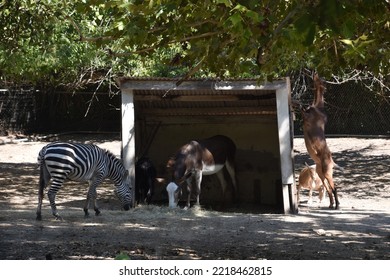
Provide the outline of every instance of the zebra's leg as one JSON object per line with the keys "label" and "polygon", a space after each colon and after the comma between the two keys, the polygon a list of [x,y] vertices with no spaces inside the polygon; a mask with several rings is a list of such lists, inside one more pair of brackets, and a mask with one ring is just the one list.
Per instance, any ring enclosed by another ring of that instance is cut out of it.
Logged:
{"label": "zebra's leg", "polygon": [[57,220],[62,220],[62,219],[57,210],[57,208],[55,202],[55,198],[57,193],[60,186],[59,186],[55,184],[54,185],[52,184],[47,194],[49,199],[52,211],[53,216],[55,216]]}
{"label": "zebra's leg", "polygon": [[84,205],[83,210],[85,214],[85,216],[84,214],[85,218],[89,217],[89,209],[88,211],[89,207],[91,198],[91,186],[88,190],[87,197]]}
{"label": "zebra's leg", "polygon": [[38,197],[38,204],[36,214],[36,220],[40,220],[38,221],[42,220],[41,210],[43,198],[43,193],[42,196],[39,192]]}
{"label": "zebra's leg", "polygon": [[89,217],[89,211],[88,213],[89,204],[89,200],[87,197],[87,201],[86,201],[84,206],[83,208],[84,214],[85,212],[84,216],[85,218]]}
{"label": "zebra's leg", "polygon": [[97,200],[97,196],[96,187],[94,190],[94,194],[92,198],[93,203],[94,207],[95,215],[98,216],[102,213],[101,212],[98,207]]}
{"label": "zebra's leg", "polygon": [[36,220],[42,220],[41,210],[44,193],[44,189],[45,189],[50,179],[50,175],[44,163],[42,163],[40,167],[39,189],[38,194],[38,205],[36,213]]}
{"label": "zebra's leg", "polygon": [[96,216],[100,215],[101,211],[98,209],[97,200],[96,202],[97,194],[96,188],[99,183],[98,181],[93,181],[95,182],[91,182],[88,191],[87,198],[86,202],[84,206],[85,217],[89,217],[88,208],[89,210],[89,204],[91,200],[94,206],[95,214]]}

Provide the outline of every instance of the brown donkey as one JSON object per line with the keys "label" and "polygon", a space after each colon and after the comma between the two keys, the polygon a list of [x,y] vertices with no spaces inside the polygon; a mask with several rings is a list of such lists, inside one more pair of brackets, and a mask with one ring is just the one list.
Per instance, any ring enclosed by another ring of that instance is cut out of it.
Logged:
{"label": "brown donkey", "polygon": [[324,111],[324,94],[325,88],[317,73],[314,77],[315,93],[315,98],[312,105],[303,111],[302,109],[304,138],[306,147],[309,154],[316,164],[316,170],[328,193],[330,201],[330,205],[329,208],[333,208],[335,199],[335,209],[339,209],[339,202],[337,193],[337,189],[334,184],[333,177],[333,169],[335,166],[333,159],[325,138],[325,125],[327,121],[327,117]]}

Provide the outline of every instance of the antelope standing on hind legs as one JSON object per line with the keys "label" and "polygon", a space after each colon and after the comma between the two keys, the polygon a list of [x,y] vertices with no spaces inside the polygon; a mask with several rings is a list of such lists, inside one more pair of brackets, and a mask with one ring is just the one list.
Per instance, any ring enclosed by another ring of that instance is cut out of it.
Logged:
{"label": "antelope standing on hind legs", "polygon": [[327,121],[327,117],[324,111],[324,94],[325,88],[317,73],[314,77],[315,93],[315,97],[313,103],[309,108],[302,110],[304,138],[306,147],[309,154],[316,164],[316,170],[328,193],[330,201],[329,208],[333,208],[335,199],[335,209],[339,209],[339,201],[336,187],[333,180],[333,169],[335,164],[332,158],[332,155],[325,138],[325,125]]}

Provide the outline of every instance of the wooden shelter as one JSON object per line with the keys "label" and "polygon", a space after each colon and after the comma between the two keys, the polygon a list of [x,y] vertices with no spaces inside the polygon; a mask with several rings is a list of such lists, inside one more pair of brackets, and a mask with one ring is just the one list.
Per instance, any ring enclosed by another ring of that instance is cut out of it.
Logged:
{"label": "wooden shelter", "polygon": [[[273,208],[276,212],[295,213],[297,209],[292,150],[293,139],[292,120],[290,105],[290,78],[260,85],[256,80],[187,80],[177,85],[177,80],[164,78],[122,78],[118,80],[122,94],[122,155],[125,165],[134,176],[134,164],[136,159],[146,155],[155,163],[161,183],[157,187],[156,197],[163,200],[165,188],[169,175],[166,170],[166,163],[179,147],[191,140],[204,138],[219,134],[228,135],[237,145],[236,163],[240,206],[248,205]],[[221,190],[217,180],[211,176],[205,176],[202,184],[201,203],[212,205],[221,201]]]}

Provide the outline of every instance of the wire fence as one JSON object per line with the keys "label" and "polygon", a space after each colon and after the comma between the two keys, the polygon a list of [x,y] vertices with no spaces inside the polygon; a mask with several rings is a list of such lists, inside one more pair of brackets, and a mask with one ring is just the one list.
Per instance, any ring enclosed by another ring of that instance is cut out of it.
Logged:
{"label": "wire fence", "polygon": [[0,90],[0,135],[5,135],[9,133],[21,133],[25,134],[70,131],[119,131],[121,126],[120,101],[120,95],[110,95],[107,93],[95,93],[91,92],[74,94],[67,92],[42,92],[34,90]]}
{"label": "wire fence", "polygon": [[[342,84],[326,84],[326,91],[324,95],[325,103],[325,111],[327,115],[327,123],[325,129],[326,135],[349,135],[366,136],[370,135],[375,136],[390,136],[390,96],[387,95],[380,91],[370,90],[362,83],[354,82],[349,82]],[[314,97],[314,88],[307,83],[295,80],[291,83],[296,86],[292,86],[292,98],[299,101],[305,107],[309,106],[312,102]],[[294,130],[295,135],[303,135],[301,115],[297,112],[295,115]]]}
{"label": "wire fence", "polygon": [[[40,92],[33,89],[18,89],[0,90],[0,135],[12,132],[30,133],[74,130],[75,127],[79,130],[100,131],[120,131],[121,125],[121,116],[120,112],[121,102],[120,95],[111,96],[107,93],[77,93],[73,95],[65,92]],[[328,119],[325,130],[327,135],[358,135],[362,136],[373,135],[390,136],[390,96],[374,90],[367,89],[364,85],[352,82],[338,85],[326,84],[325,101],[325,109]],[[302,77],[292,77],[292,98],[298,101],[305,107],[312,103],[314,96],[314,89],[310,79]],[[295,112],[294,131],[295,135],[303,135],[301,114]]]}
{"label": "wire fence", "polygon": [[0,91],[0,135],[5,135],[8,131],[17,132],[24,132],[30,128],[36,121],[36,114],[35,91],[32,89],[21,89],[11,90],[5,89]]}

